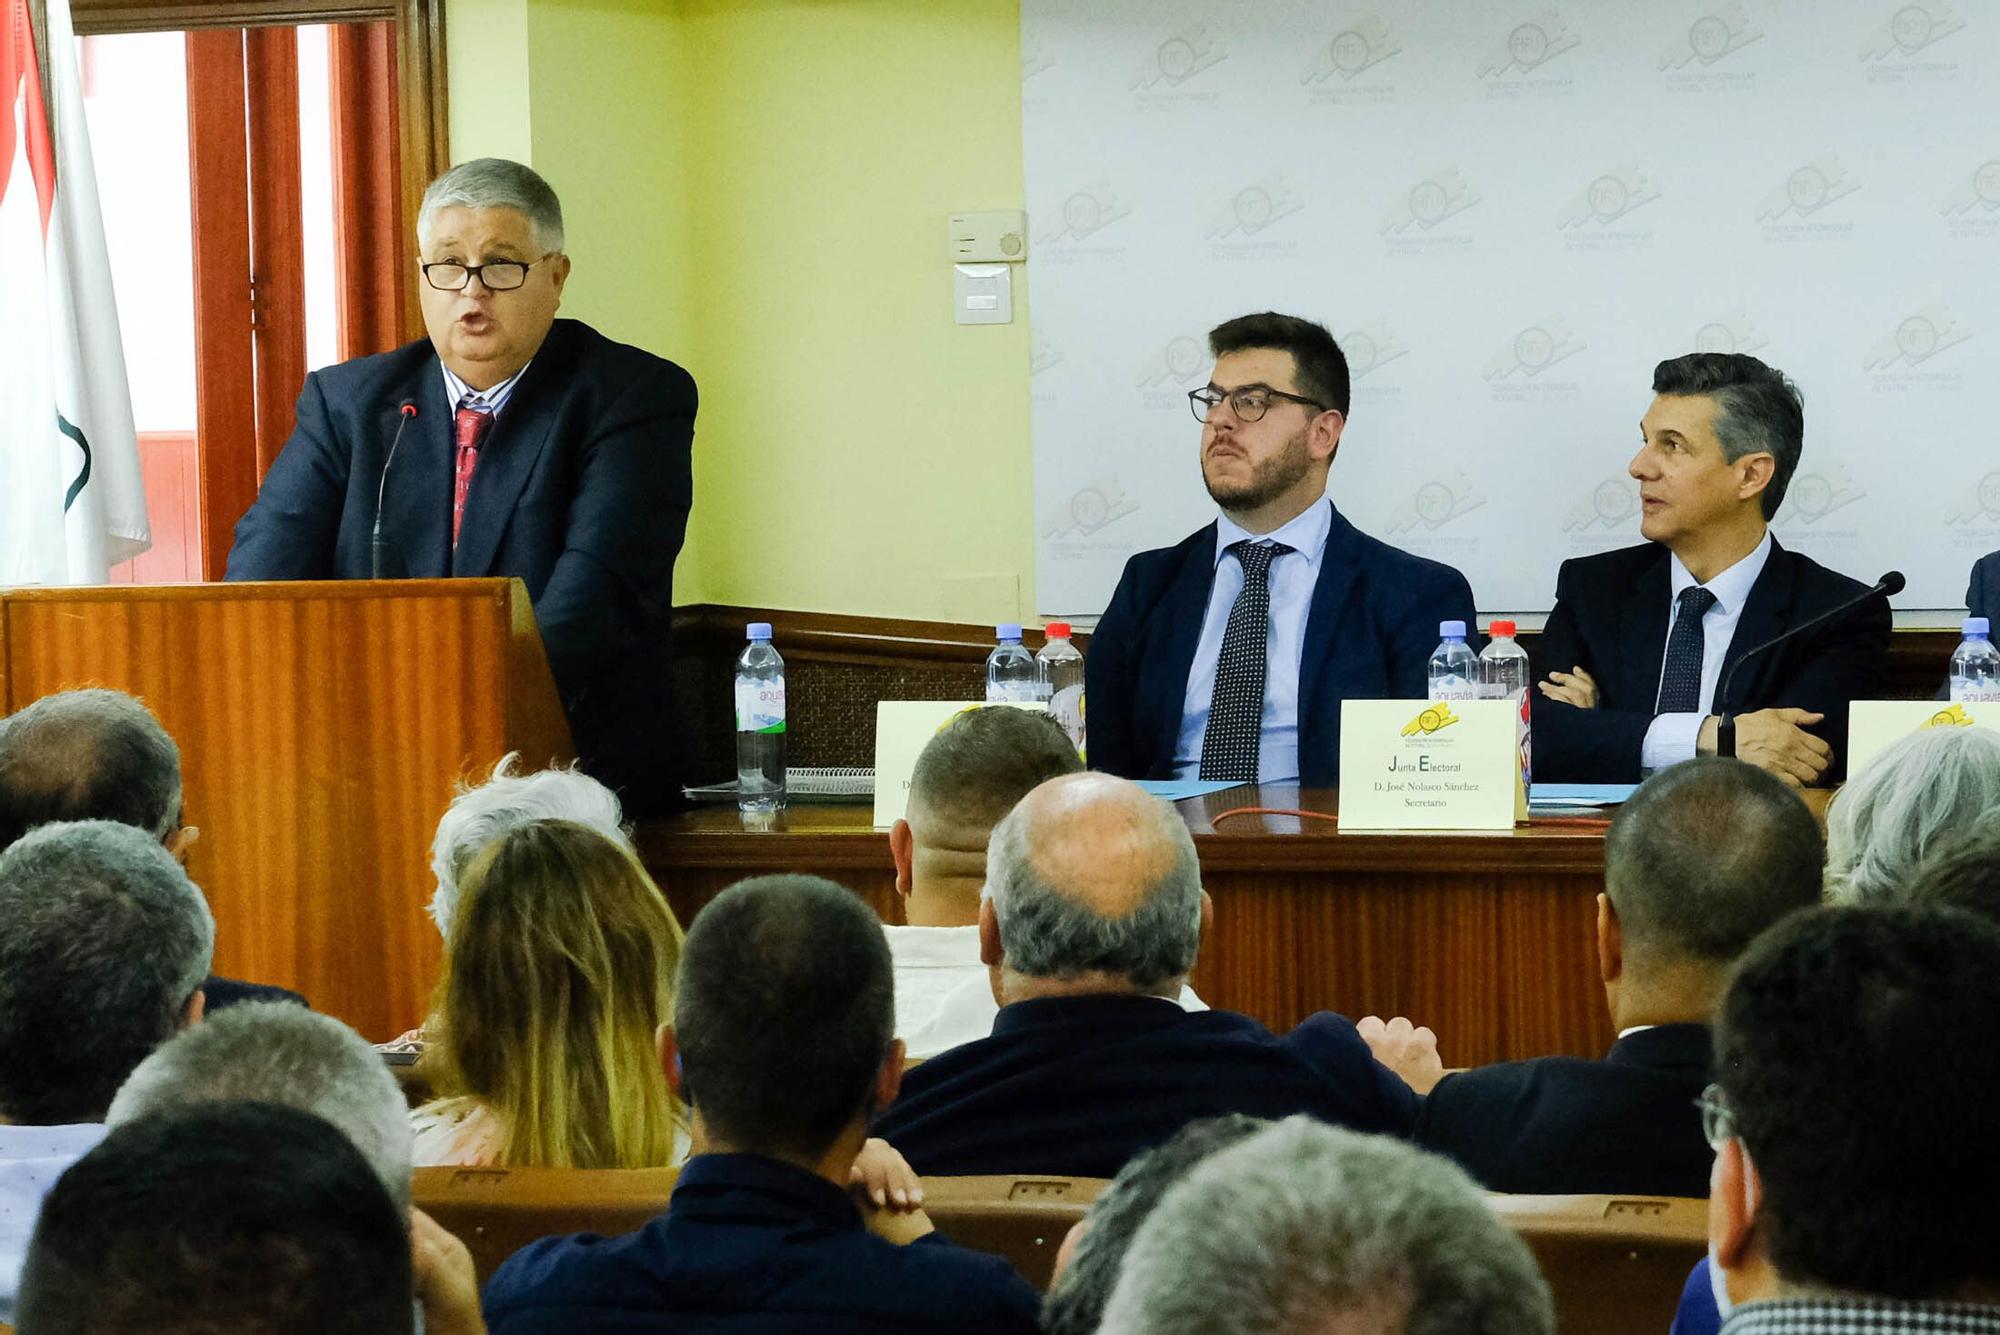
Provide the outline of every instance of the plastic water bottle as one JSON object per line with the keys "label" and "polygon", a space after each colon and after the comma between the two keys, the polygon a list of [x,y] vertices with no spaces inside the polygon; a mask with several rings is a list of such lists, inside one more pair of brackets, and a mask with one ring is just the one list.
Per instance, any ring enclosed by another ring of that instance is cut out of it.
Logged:
{"label": "plastic water bottle", "polygon": [[1962,623],[1963,641],[1952,657],[1950,671],[1950,700],[1955,703],[1981,703],[2000,702],[2000,651],[1990,641],[1990,625],[1987,617],[1968,617]]}
{"label": "plastic water bottle", "polygon": [[1529,656],[1516,642],[1517,626],[1512,619],[1496,619],[1489,625],[1490,642],[1478,657],[1480,698],[1514,701],[1517,712],[1517,742],[1524,785],[1531,781],[1531,745],[1530,672]]}
{"label": "plastic water bottle", "polygon": [[1043,698],[1047,701],[1050,713],[1064,728],[1081,756],[1085,751],[1084,693],[1085,685],[1084,658],[1071,641],[1072,628],[1067,622],[1050,622],[1045,627],[1045,646],[1037,656]]}
{"label": "plastic water bottle", "polygon": [[1466,626],[1463,621],[1453,620],[1440,623],[1441,643],[1430,658],[1428,667],[1429,697],[1433,702],[1474,700],[1478,698],[1479,662],[1466,641]]}
{"label": "plastic water bottle", "polygon": [[996,625],[998,643],[986,660],[986,702],[1033,703],[1040,699],[1040,673],[1035,659],[1021,644],[1022,628],[1017,622]]}
{"label": "plastic water bottle", "polygon": [[786,806],[786,759],[787,743],[786,698],[783,659],[771,644],[772,630],[768,622],[747,625],[748,643],[735,662],[735,689],[739,809],[745,813],[769,813]]}

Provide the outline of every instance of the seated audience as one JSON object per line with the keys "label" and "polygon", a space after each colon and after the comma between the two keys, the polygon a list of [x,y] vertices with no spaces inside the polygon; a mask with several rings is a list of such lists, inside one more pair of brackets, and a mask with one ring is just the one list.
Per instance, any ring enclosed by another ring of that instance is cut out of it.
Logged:
{"label": "seated audience", "polygon": [[[988,1035],[997,1010],[987,969],[980,959],[977,923],[991,829],[1025,794],[1046,780],[1084,768],[1062,726],[1044,712],[1007,708],[971,708],[955,717],[924,745],[913,771],[905,816],[891,828],[890,846],[908,926],[884,926],[896,967],[897,1029],[913,1061]],[[1190,989],[1183,988],[1181,1003],[1190,1010],[1206,1009]]]}
{"label": "seated audience", "polygon": [[1823,848],[1817,824],[1795,793],[1774,776],[1735,760],[1708,758],[1683,762],[1654,775],[1621,807],[1606,838],[1604,893],[1598,896],[1597,955],[1616,1042],[1602,1061],[1555,1056],[1493,1065],[1445,1076],[1428,1094],[1418,1121],[1417,1142],[1451,1157],[1490,1190],[1527,1194],[1638,1193],[1689,1197],[1705,1196],[1712,1159],[1694,1101],[1712,1077],[1710,1026],[1731,966],[1756,936],[1789,912],[1818,903]]}
{"label": "seated audience", "polygon": [[670,1166],[685,1156],[682,1112],[658,1074],[654,1034],[672,1013],[673,977],[683,936],[666,899],[631,852],[596,831],[569,820],[536,820],[501,833],[476,855],[460,880],[434,1012],[442,1032],[432,1031],[425,1064],[441,1096],[413,1112],[416,1164],[631,1168]]}
{"label": "seated audience", "polygon": [[1167,1192],[1133,1239],[1100,1328],[1107,1335],[1390,1335],[1552,1335],[1555,1325],[1551,1295],[1523,1241],[1494,1216],[1474,1184],[1451,1164],[1406,1145],[1293,1117],[1206,1159]]}
{"label": "seated audience", "polygon": [[2000,924],[2000,808],[1981,815],[1963,834],[1950,840],[1915,870],[1906,899],[1910,904],[1961,909]]}
{"label": "seated audience", "polygon": [[1042,1306],[1041,1323],[1042,1335],[1095,1335],[1133,1237],[1165,1193],[1207,1157],[1274,1124],[1264,1119],[1232,1114],[1189,1123],[1164,1143],[1132,1158],[1067,1235],[1056,1257],[1056,1272]]}
{"label": "seated audience", "polygon": [[[49,694],[20,709],[0,726],[0,850],[39,824],[58,821],[112,820],[138,828],[157,838],[184,868],[200,830],[184,823],[182,771],[178,746],[142,702],[124,692],[94,688]],[[306,998],[286,989],[210,976],[203,984],[207,1010],[215,1011],[246,1000],[286,1000],[303,1005]]]}
{"label": "seated audience", "polygon": [[1899,739],[1877,755],[1836,794],[1827,811],[1826,898],[1841,904],[1899,903],[1915,868],[1936,846],[1986,812],[2000,806],[2000,736],[1986,729],[1941,727],[1921,730]]}
{"label": "seated audience", "polygon": [[541,1241],[516,1254],[492,1276],[485,1294],[486,1319],[495,1332],[688,1331],[879,1331],[1027,1332],[1036,1328],[1037,1295],[1004,1261],[949,1246],[920,1213],[861,1212],[846,1189],[874,1111],[894,1097],[905,1059],[893,1032],[892,962],[876,917],[847,890],[816,878],[780,875],[738,883],[701,910],[688,937],[676,988],[676,1016],[661,1039],[661,1064],[691,1111],[695,1154],[682,1171],[666,1214],[624,1238],[580,1236]]}
{"label": "seated audience", "polygon": [[161,843],[127,824],[98,821],[42,825],[0,854],[0,1104],[0,1321],[10,1320],[24,1249],[42,1198],[64,1170],[103,1138],[102,1120],[120,1085],[150,1051],[203,1014],[202,980],[210,967],[215,928],[203,898]]}
{"label": "seated audience", "polygon": [[1322,1012],[1281,1038],[1246,1016],[1221,1011],[1187,1012],[1177,1005],[1210,911],[1188,829],[1172,807],[1125,780],[1091,773],[1056,778],[1037,787],[995,828],[988,857],[988,897],[981,910],[980,941],[1000,1010],[990,1036],[943,1053],[914,1070],[876,1128],[923,1174],[1026,1172],[1111,1177],[1138,1151],[1163,1142],[1190,1120],[1232,1112],[1277,1117],[1300,1111],[1359,1129],[1409,1133],[1419,1104],[1411,1089],[1372,1057],[1351,1021]]}
{"label": "seated audience", "polygon": [[1693,1277],[1674,1329],[1747,1335],[1950,1332],[1954,1335],[2000,1334],[2000,1248],[1995,1248],[1992,1203],[2000,1191],[2000,1064],[1989,1038],[2000,1026],[2000,926],[1948,909],[1833,908],[1796,915],[1761,938],[1741,963],[1724,1001],[1716,1028],[1717,1084],[1704,1099],[1704,1114],[1716,1151],[1710,1207],[1710,1258]]}
{"label": "seated audience", "polygon": [[65,1173],[45,1202],[24,1269],[19,1335],[92,1335],[96,1332],[143,1331],[159,1335],[375,1335],[413,1330],[410,1247],[405,1222],[365,1160],[344,1135],[322,1120],[290,1107],[232,1101],[163,1111],[121,1126]]}

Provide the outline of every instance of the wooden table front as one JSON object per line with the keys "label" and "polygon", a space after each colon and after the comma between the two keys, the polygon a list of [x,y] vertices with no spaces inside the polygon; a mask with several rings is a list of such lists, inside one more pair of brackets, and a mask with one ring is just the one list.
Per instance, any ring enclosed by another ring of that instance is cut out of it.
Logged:
{"label": "wooden table front", "polygon": [[[1540,821],[1505,832],[1348,833],[1328,820],[1277,814],[1224,814],[1247,807],[1335,813],[1335,792],[1245,786],[1177,804],[1192,830],[1215,913],[1192,982],[1205,1001],[1286,1029],[1314,1011],[1407,1016],[1436,1030],[1446,1066],[1463,1066],[1555,1053],[1600,1056],[1612,1040],[1596,963],[1594,895],[1602,888],[1604,824]],[[798,804],[768,829],[749,829],[733,807],[707,807],[641,828],[640,850],[684,923],[724,886],[747,876],[787,871],[822,875],[854,889],[888,922],[902,921],[886,833],[872,829],[867,806]]]}

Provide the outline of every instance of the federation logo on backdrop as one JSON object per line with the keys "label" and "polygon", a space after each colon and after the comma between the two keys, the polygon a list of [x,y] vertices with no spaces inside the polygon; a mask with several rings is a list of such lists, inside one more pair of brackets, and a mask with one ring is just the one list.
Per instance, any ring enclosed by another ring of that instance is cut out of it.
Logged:
{"label": "federation logo on backdrop", "polygon": [[1692,351],[1703,353],[1751,353],[1766,346],[1768,341],[1747,313],[1737,310],[1702,325],[1694,334],[1691,345]]}
{"label": "federation logo on backdrop", "polygon": [[1649,174],[1632,161],[1593,177],[1558,213],[1558,227],[1563,230],[1577,229],[1591,223],[1608,226],[1658,198],[1660,193]]}
{"label": "federation logo on backdrop", "polygon": [[1197,23],[1165,38],[1141,60],[1130,82],[1130,89],[1135,92],[1176,89],[1228,57],[1227,51],[1203,24]]}
{"label": "federation logo on backdrop", "polygon": [[1558,10],[1552,7],[1529,15],[1509,28],[1485,58],[1478,70],[1478,78],[1503,77],[1514,73],[1525,74],[1538,70],[1577,45],[1579,40]]}
{"label": "federation logo on backdrop", "polygon": [[1039,328],[1031,331],[1029,371],[1031,378],[1042,374],[1063,361],[1063,355]]}
{"label": "federation logo on backdrop", "polygon": [[1629,527],[1638,518],[1640,511],[1639,497],[1636,485],[1629,477],[1605,477],[1567,511],[1562,527],[1564,532],[1581,536],[1588,536]]}
{"label": "federation logo on backdrop", "polygon": [[1057,64],[1056,60],[1039,41],[1031,45],[1024,42],[1021,60],[1021,77],[1024,83]]}
{"label": "federation logo on backdrop", "polygon": [[1337,341],[1349,364],[1351,382],[1359,382],[1391,362],[1407,354],[1409,349],[1400,341],[1386,318],[1379,318],[1371,322],[1340,334]]}
{"label": "federation logo on backdrop", "polygon": [[1882,19],[1869,31],[1859,52],[1863,63],[1904,59],[1913,56],[1961,30],[1966,24],[1962,4],[1955,0],[1907,0],[1885,6]]}
{"label": "federation logo on backdrop", "polygon": [[1987,473],[1975,483],[1961,489],[1947,515],[1946,521],[1949,526],[1959,528],[1975,525],[1988,526],[2000,521],[2000,470]]}
{"label": "federation logo on backdrop", "polygon": [[1255,237],[1282,219],[1305,208],[1305,201],[1280,172],[1235,190],[1215,211],[1204,233],[1206,239],[1219,242],[1236,238],[1247,239]]}
{"label": "federation logo on backdrop", "polygon": [[1916,311],[1899,321],[1895,328],[1870,345],[1863,357],[1862,370],[1878,372],[1918,367],[1971,338],[1972,334],[1961,318],[1946,305],[1937,303]]}
{"label": "federation logo on backdrop", "polygon": [[1961,179],[1946,198],[1940,209],[1941,216],[1951,218],[1971,213],[1992,214],[2000,210],[2000,159],[1992,159],[1982,164],[1966,178]]}
{"label": "federation logo on backdrop", "polygon": [[1089,538],[1105,527],[1137,511],[1140,507],[1126,493],[1117,477],[1108,474],[1092,479],[1046,513],[1042,529],[1043,537],[1051,541]]}
{"label": "federation logo on backdrop", "polygon": [[1760,203],[1757,221],[1770,223],[1783,221],[1789,217],[1810,218],[1831,204],[1859,189],[1860,183],[1842,163],[1838,155],[1829,153],[1797,167]]}
{"label": "federation logo on backdrop", "polygon": [[1739,0],[1711,6],[1691,23],[1685,32],[1676,35],[1659,58],[1658,66],[1662,71],[1679,70],[1691,64],[1712,65],[1762,37],[1763,29],[1751,20]]}
{"label": "federation logo on backdrop", "polygon": [[1378,15],[1370,14],[1361,18],[1317,49],[1302,72],[1299,81],[1302,85],[1321,85],[1331,80],[1344,81],[1351,80],[1400,52],[1402,48],[1397,38]]}
{"label": "federation logo on backdrop", "polygon": [[1587,344],[1570,330],[1566,320],[1557,314],[1523,329],[1490,359],[1482,375],[1488,381],[1500,381],[1518,377],[1529,379],[1539,376],[1555,365],[1583,351]]}
{"label": "federation logo on backdrop", "polygon": [[1194,334],[1183,333],[1170,339],[1146,358],[1137,376],[1136,387],[1143,389],[1159,389],[1194,386],[1212,360],[1204,339]]}
{"label": "federation logo on backdrop", "polygon": [[1390,516],[1387,526],[1388,533],[1434,532],[1465,514],[1482,507],[1487,502],[1463,470],[1455,470],[1450,473],[1434,477],[1420,485]]}
{"label": "federation logo on backdrop", "polygon": [[1081,242],[1096,235],[1112,224],[1130,214],[1130,207],[1120,200],[1106,177],[1068,194],[1057,213],[1058,221],[1034,238],[1039,244],[1052,245]]}
{"label": "federation logo on backdrop", "polygon": [[1426,232],[1480,202],[1481,197],[1476,189],[1469,185],[1460,169],[1451,167],[1416,182],[1385,211],[1380,231],[1384,236],[1396,236],[1411,231]]}
{"label": "federation logo on backdrop", "polygon": [[1788,485],[1785,498],[1772,522],[1774,527],[1811,529],[1865,496],[1866,492],[1854,483],[1844,467],[1834,464],[1823,469],[1796,474]]}

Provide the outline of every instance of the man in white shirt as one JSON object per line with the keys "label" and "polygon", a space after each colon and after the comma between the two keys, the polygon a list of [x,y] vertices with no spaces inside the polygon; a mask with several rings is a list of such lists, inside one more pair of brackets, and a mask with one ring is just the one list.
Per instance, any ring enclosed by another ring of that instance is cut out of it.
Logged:
{"label": "man in white shirt", "polygon": [[[1803,433],[1803,396],[1784,374],[1747,355],[1698,353],[1662,362],[1654,370],[1654,399],[1640,425],[1643,445],[1627,469],[1640,486],[1643,545],[1565,561],[1558,575],[1555,604],[1534,654],[1542,679],[1535,717],[1535,776],[1557,782],[1635,782],[1645,773],[1697,755],[1736,755],[1799,787],[1840,777],[1849,703],[1882,693],[1891,620],[1886,598],[1779,545],[1767,529],[1799,462]],[[1801,633],[1762,649],[1794,628]]]}
{"label": "man in white shirt", "polygon": [[67,1167],[102,1139],[105,1113],[123,1080],[156,1046],[201,1017],[214,937],[214,923],[203,897],[160,841],[133,826],[106,820],[47,824],[21,837],[0,856],[0,1067],[0,1321],[12,1321],[20,1270],[42,1199]]}

